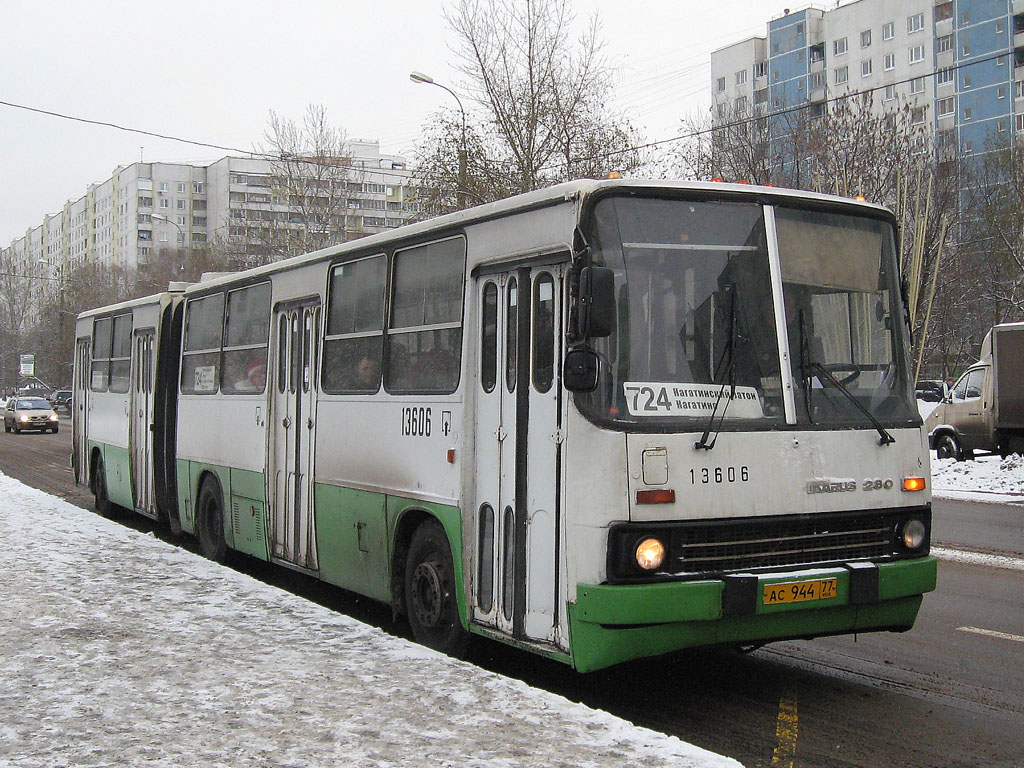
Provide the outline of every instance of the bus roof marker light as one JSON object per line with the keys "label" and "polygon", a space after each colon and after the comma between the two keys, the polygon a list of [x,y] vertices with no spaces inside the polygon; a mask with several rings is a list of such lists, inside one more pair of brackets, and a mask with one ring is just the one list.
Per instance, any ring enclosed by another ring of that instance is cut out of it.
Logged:
{"label": "bus roof marker light", "polygon": [[926,489],[926,480],[922,477],[909,477],[903,479],[903,490],[911,492],[922,491]]}

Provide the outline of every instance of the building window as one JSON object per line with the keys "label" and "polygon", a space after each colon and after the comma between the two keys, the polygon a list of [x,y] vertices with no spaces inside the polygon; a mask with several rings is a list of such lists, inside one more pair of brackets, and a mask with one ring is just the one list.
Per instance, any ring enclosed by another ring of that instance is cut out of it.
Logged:
{"label": "building window", "polygon": [[753,69],[755,78],[765,77],[767,73],[767,61],[762,61],[760,62],[756,62]]}
{"label": "building window", "polygon": [[846,66],[835,69],[835,83],[840,84],[848,82],[848,67]]}
{"label": "building window", "polygon": [[170,205],[169,206],[170,201],[168,199],[164,198],[159,201],[160,203],[159,207],[162,209],[169,209]]}
{"label": "building window", "polygon": [[176,223],[180,226],[184,226],[186,223],[186,217],[182,215],[178,215],[177,217],[176,215]]}
{"label": "building window", "polygon": [[747,96],[742,96],[737,98],[735,103],[737,114],[745,114],[747,110]]}
{"label": "building window", "polygon": [[1006,124],[1004,120],[997,120],[997,132],[1001,133],[1006,131]]}
{"label": "building window", "polygon": [[935,22],[940,22],[953,18],[953,4],[952,0],[947,0],[947,2],[942,2],[935,6],[934,13]]}
{"label": "building window", "polygon": [[168,183],[166,182],[161,182],[159,185],[159,192],[164,192],[165,194],[168,190]]}
{"label": "building window", "polygon": [[1024,132],[1024,114],[1016,114],[1015,117],[1015,128],[1018,133]]}
{"label": "building window", "polygon": [[886,23],[882,27],[882,34],[883,40],[890,40],[894,38],[894,22],[891,21]]}
{"label": "building window", "polygon": [[937,69],[936,78],[936,84],[939,86],[950,84],[954,81],[954,71],[952,67]]}
{"label": "building window", "polygon": [[1015,81],[1015,98],[1024,98],[1024,81]]}
{"label": "building window", "polygon": [[920,77],[912,80],[910,84],[910,90],[911,94],[917,94],[925,92],[925,77]]}
{"label": "building window", "polygon": [[872,37],[872,33],[870,29],[869,30],[865,30],[860,33],[860,40],[861,48],[866,48],[871,45]]}
{"label": "building window", "polygon": [[970,44],[967,42],[962,43],[962,55],[965,57],[970,56],[971,52]]}
{"label": "building window", "polygon": [[177,185],[177,192],[180,193],[185,193],[186,191],[186,184],[183,182],[179,182]]}
{"label": "building window", "polygon": [[996,62],[997,66],[1001,67],[1006,65],[1007,56],[1002,55],[997,57]]}
{"label": "building window", "polygon": [[872,74],[872,59],[868,59],[861,62],[861,74],[862,78],[870,77]]}
{"label": "building window", "polygon": [[963,117],[964,121],[969,121],[973,119],[973,112],[972,108],[968,107],[963,109]]}
{"label": "building window", "polygon": [[952,49],[952,44],[953,36],[950,34],[936,38],[935,49],[937,54],[953,50]]}
{"label": "building window", "polygon": [[726,90],[726,77],[719,77],[716,82],[717,82],[717,91],[720,93]]}
{"label": "building window", "polygon": [[917,107],[912,109],[911,114],[911,123],[917,125],[925,122],[926,114],[926,107]]}
{"label": "building window", "polygon": [[886,85],[884,92],[884,100],[888,101],[896,99],[896,85]]}
{"label": "building window", "polygon": [[936,101],[936,108],[937,116],[941,117],[955,113],[955,98],[951,96],[946,98],[940,99]]}
{"label": "building window", "polygon": [[924,45],[918,45],[910,48],[909,51],[909,63],[912,64],[924,61]]}
{"label": "building window", "polygon": [[187,201],[184,199],[177,199],[176,202],[176,209],[181,210],[185,210],[187,207]]}
{"label": "building window", "polygon": [[895,69],[895,64],[896,58],[894,53],[885,54],[883,61],[883,67],[884,71],[889,71]]}
{"label": "building window", "polygon": [[963,11],[961,17],[961,21],[962,25],[966,26],[966,25],[970,24],[970,16],[968,11]]}
{"label": "building window", "polygon": [[745,84],[747,80],[747,71],[745,69],[735,72],[735,81],[737,86]]}
{"label": "building window", "polygon": [[193,194],[205,194],[205,183],[201,182],[193,182]]}
{"label": "building window", "polygon": [[970,89],[972,86],[972,78],[968,75],[964,74],[962,77],[962,89]]}
{"label": "building window", "polygon": [[815,72],[810,74],[810,88],[813,90],[825,87],[824,72]]}
{"label": "building window", "polygon": [[908,17],[907,22],[907,26],[908,34],[918,32],[924,29],[923,13],[919,13]]}
{"label": "building window", "polygon": [[835,40],[833,44],[834,54],[836,56],[845,54],[847,52],[848,46],[847,38],[845,37],[840,39]]}
{"label": "building window", "polygon": [[998,19],[995,24],[995,30],[996,34],[1002,34],[1005,30],[1005,19]]}
{"label": "building window", "polygon": [[207,227],[207,221],[206,217],[195,217],[194,215],[192,222],[192,227]]}

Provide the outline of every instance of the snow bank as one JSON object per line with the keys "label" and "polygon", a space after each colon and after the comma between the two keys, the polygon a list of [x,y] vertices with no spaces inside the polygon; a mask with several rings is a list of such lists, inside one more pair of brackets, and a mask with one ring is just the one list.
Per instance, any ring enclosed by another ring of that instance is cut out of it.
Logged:
{"label": "snow bank", "polygon": [[998,456],[982,456],[970,461],[959,462],[954,459],[931,459],[932,477],[932,487],[935,495],[974,499],[984,501],[1020,501],[1024,494],[1024,457],[1014,453],[1003,460]]}
{"label": "snow bank", "polygon": [[739,763],[604,713],[435,653],[110,521],[0,475],[0,645],[0,766],[191,766],[237,768],[248,766],[545,766],[681,766],[735,768]]}

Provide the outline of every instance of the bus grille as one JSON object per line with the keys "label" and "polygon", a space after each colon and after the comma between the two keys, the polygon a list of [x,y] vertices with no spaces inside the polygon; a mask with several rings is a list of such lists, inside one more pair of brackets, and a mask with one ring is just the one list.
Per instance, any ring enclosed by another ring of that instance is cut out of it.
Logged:
{"label": "bus grille", "polygon": [[668,570],[680,575],[716,572],[727,572],[795,565],[806,565],[892,556],[896,550],[894,534],[898,520],[905,518],[906,514],[882,514],[875,511],[868,513],[853,513],[841,515],[808,515],[796,517],[719,521],[709,524],[677,527],[672,531],[670,549],[671,563]]}
{"label": "bus grille", "polygon": [[[930,531],[931,523],[930,505],[920,507],[890,508],[842,512],[653,523],[617,523],[610,528],[607,573],[611,583],[667,579],[715,578],[730,573],[810,567],[858,561],[919,557],[928,553],[929,542],[914,552],[905,551],[897,533],[909,518],[918,518]],[[654,573],[640,569],[635,557],[638,545],[647,537],[656,537],[667,545],[667,556],[663,565]]]}

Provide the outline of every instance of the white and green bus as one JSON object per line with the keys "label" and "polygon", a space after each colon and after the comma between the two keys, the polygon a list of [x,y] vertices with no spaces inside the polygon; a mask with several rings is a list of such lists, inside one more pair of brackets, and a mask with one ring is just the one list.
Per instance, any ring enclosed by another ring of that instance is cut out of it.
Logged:
{"label": "white and green bus", "polygon": [[218,561],[234,549],[390,604],[426,645],[457,655],[472,634],[494,638],[564,661],[583,671],[699,645],[754,646],[775,640],[912,627],[924,594],[934,588],[927,442],[913,396],[893,215],[879,207],[847,199],[745,185],[609,180],[567,183],[141,300],[84,313],[78,323],[75,442],[77,480],[92,487],[99,507],[133,508],[198,538],[203,554]]}

